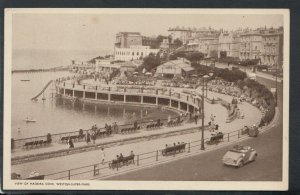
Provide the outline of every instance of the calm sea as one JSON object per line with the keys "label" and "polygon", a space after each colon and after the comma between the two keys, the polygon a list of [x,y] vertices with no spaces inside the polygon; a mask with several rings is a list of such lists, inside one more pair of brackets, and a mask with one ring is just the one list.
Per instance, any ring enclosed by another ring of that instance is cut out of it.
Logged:
{"label": "calm sea", "polygon": [[[165,110],[154,108],[129,107],[129,106],[124,107],[111,105],[78,104],[74,106],[70,103],[59,100],[52,99],[52,91],[54,94],[54,86],[50,85],[44,94],[46,100],[42,101],[43,94],[37,102],[32,102],[30,99],[40,92],[49,80],[69,75],[69,72],[46,72],[42,73],[12,73],[12,136],[14,139],[46,135],[48,132],[52,134],[72,131],[76,131],[80,129],[89,129],[92,125],[97,124],[98,127],[104,127],[105,123],[111,124],[112,122],[116,121],[120,124],[129,123],[141,118],[154,119],[158,117],[161,118],[167,118],[169,114],[175,117],[175,113]],[[26,117],[37,120],[35,123],[26,123],[25,121]],[[20,81],[24,79],[28,79],[28,82]],[[20,128],[20,133],[18,132],[18,128]]]}
{"label": "calm sea", "polygon": [[108,54],[112,54],[112,52],[107,50],[51,50],[23,50],[19,49],[17,50],[13,50],[12,55],[12,69],[30,69],[49,68],[53,67],[70,65],[72,60],[86,61],[98,56],[103,56]]}

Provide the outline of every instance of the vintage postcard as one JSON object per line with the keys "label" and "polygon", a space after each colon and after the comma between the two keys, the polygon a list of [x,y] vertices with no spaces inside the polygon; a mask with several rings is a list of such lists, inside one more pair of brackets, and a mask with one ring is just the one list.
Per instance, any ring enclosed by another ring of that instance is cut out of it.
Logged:
{"label": "vintage postcard", "polygon": [[289,80],[289,10],[285,9],[17,9],[5,9],[4,118],[4,151],[3,190],[44,190],[48,189],[67,190],[267,190],[288,190]]}

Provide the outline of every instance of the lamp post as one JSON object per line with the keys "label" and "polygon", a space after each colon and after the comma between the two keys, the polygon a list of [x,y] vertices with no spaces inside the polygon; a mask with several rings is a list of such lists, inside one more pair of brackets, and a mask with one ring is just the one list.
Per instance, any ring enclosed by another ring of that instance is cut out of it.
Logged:
{"label": "lamp post", "polygon": [[204,86],[205,78],[206,80],[209,76],[208,75],[204,75],[203,78],[202,93],[202,114],[201,112],[202,118],[202,126],[201,131],[202,129],[201,134],[201,150],[205,150],[204,143],[204,100],[205,102],[204,97],[204,88],[205,84]]}
{"label": "lamp post", "polygon": [[277,73],[278,75],[277,70],[277,62],[275,65],[275,80],[276,86],[275,99],[276,103],[275,101],[275,106],[279,105],[278,104],[277,102],[278,100],[277,89],[278,91],[277,77]]}

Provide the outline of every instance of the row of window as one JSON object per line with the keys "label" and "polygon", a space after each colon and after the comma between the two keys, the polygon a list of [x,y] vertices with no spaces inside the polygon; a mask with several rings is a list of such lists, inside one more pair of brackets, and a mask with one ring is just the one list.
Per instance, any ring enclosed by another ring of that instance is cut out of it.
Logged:
{"label": "row of window", "polygon": [[130,52],[133,57],[135,55],[139,56],[139,55],[143,56],[143,52],[138,52],[134,53],[136,52],[131,52],[118,51],[117,50],[116,55],[130,55]]}

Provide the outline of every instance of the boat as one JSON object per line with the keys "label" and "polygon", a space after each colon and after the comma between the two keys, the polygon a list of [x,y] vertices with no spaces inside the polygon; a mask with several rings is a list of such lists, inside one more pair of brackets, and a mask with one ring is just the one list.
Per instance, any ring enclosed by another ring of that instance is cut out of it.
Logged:
{"label": "boat", "polygon": [[33,119],[26,118],[25,121],[27,123],[33,122],[37,122],[37,120]]}

